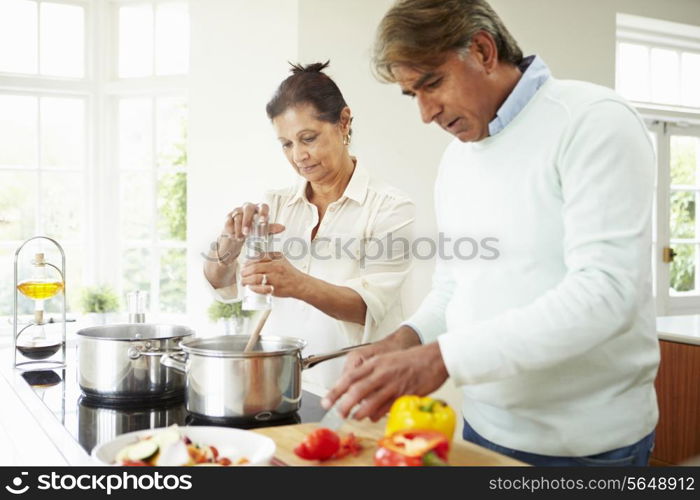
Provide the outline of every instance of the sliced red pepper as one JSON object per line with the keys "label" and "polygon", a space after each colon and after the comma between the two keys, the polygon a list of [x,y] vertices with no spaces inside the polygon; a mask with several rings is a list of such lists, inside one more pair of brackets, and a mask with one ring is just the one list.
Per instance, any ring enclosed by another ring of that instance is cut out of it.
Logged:
{"label": "sliced red pepper", "polygon": [[340,438],[335,432],[327,428],[319,428],[306,435],[301,443],[294,450],[295,454],[301,458],[308,460],[326,460],[331,458],[337,453],[340,448]]}
{"label": "sliced red pepper", "polygon": [[406,430],[397,432],[388,437],[383,438],[378,442],[379,446],[374,457],[374,465],[385,466],[411,466],[434,465],[446,465],[447,457],[449,450],[449,442],[442,432],[434,431]]}
{"label": "sliced red pepper", "polygon": [[362,449],[362,446],[358,440],[353,433],[350,433],[346,436],[340,439],[340,447],[338,451],[332,458],[337,459],[342,458],[350,454],[354,456],[358,455]]}

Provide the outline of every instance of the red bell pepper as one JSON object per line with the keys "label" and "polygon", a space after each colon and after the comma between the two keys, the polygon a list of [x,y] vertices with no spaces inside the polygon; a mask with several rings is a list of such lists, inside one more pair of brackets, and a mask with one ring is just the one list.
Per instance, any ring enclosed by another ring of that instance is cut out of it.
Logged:
{"label": "red bell pepper", "polygon": [[450,443],[444,434],[438,431],[422,430],[405,430],[395,432],[390,436],[379,439],[378,448],[374,456],[374,464],[380,466],[428,466],[447,465],[447,460]]}

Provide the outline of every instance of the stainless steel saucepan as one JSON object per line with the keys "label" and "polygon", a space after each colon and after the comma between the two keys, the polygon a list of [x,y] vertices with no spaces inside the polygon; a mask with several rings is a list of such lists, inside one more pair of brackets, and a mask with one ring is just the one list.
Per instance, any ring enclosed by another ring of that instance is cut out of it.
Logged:
{"label": "stainless steel saucepan", "polygon": [[185,380],[183,374],[161,365],[160,359],[162,355],[179,351],[179,342],[195,334],[192,329],[182,326],[159,324],[117,324],[86,328],[78,331],[78,359],[79,385],[85,394],[92,397],[102,399],[135,401],[140,400],[168,399],[184,395]]}
{"label": "stainless steel saucepan", "polygon": [[297,411],[301,403],[301,371],[321,362],[342,356],[362,345],[353,346],[329,353],[302,358],[301,352],[306,344],[305,340],[292,337],[262,337],[255,350],[243,352],[249,337],[245,335],[230,335],[216,337],[184,340],[181,344],[182,352],[164,355],[161,359],[162,364],[186,374],[186,405],[189,412],[203,417],[263,421],[281,417]]}

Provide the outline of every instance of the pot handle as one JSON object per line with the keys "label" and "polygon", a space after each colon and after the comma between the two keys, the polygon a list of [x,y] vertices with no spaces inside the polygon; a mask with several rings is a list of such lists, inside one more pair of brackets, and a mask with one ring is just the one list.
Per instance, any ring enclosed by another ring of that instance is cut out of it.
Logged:
{"label": "pot handle", "polygon": [[175,353],[180,352],[182,346],[178,345],[177,349],[169,350],[151,350],[151,343],[147,341],[145,345],[137,345],[129,347],[127,351],[127,355],[131,360],[135,360],[143,356],[161,356],[165,354],[171,353]]}
{"label": "pot handle", "polygon": [[369,345],[371,345],[371,343],[358,344],[360,345],[351,346],[335,351],[328,353],[315,355],[311,355],[301,360],[302,366],[302,370],[304,369],[311,368],[316,365],[322,362],[342,356],[353,350]]}
{"label": "pot handle", "polygon": [[186,366],[187,354],[183,352],[174,352],[172,353],[163,354],[160,359],[160,363],[165,366],[176,370],[183,373],[186,373]]}

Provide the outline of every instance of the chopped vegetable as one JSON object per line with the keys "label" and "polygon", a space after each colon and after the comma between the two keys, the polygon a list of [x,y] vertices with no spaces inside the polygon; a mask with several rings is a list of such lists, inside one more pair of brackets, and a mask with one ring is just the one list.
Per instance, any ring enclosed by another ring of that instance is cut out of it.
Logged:
{"label": "chopped vegetable", "polygon": [[194,443],[186,436],[182,435],[175,424],[167,429],[155,433],[125,447],[117,453],[115,460],[117,464],[125,466],[147,466],[220,465],[224,466],[245,464],[250,462],[244,457],[233,461],[228,457],[222,457],[216,447]]}
{"label": "chopped vegetable", "polygon": [[147,439],[138,442],[132,445],[127,452],[127,456],[129,460],[134,462],[141,461],[145,462],[154,457],[159,450],[159,446],[153,439]]}
{"label": "chopped vegetable", "polygon": [[450,443],[444,434],[438,431],[408,430],[402,430],[379,440],[378,447],[374,457],[374,464],[380,466],[426,466],[447,465],[447,460]]}
{"label": "chopped vegetable", "polygon": [[306,460],[325,460],[342,458],[350,454],[355,455],[359,454],[362,449],[360,442],[353,433],[351,433],[341,438],[337,433],[330,429],[326,428],[318,428],[306,435],[303,440],[294,450],[296,455]]}
{"label": "chopped vegetable", "polygon": [[305,436],[303,440],[294,450],[295,454],[301,458],[308,460],[326,460],[332,458],[340,448],[340,438],[333,430],[326,428],[318,428]]}
{"label": "chopped vegetable", "polygon": [[336,453],[332,458],[337,459],[342,458],[350,454],[354,456],[358,455],[362,449],[362,447],[358,440],[353,433],[349,433],[348,435],[340,439],[340,445],[339,449]]}

